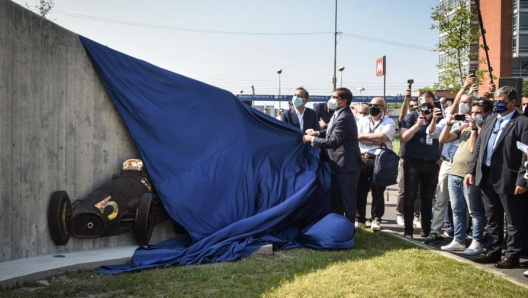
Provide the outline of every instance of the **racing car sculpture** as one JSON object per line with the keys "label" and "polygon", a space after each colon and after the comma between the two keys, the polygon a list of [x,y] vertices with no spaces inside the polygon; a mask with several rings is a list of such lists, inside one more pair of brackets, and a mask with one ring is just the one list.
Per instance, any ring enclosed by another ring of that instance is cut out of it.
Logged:
{"label": "racing car sculpture", "polygon": [[66,245],[71,235],[81,238],[92,238],[118,235],[130,231],[134,231],[136,240],[139,245],[148,245],[153,231],[153,226],[163,221],[169,217],[161,201],[153,189],[143,167],[143,162],[138,159],[130,159],[124,162],[120,175],[114,174],[111,181],[107,182],[83,199],[76,201],[72,204],[66,191],[58,191],[53,193],[49,202],[48,217],[48,224],[51,237],[56,245]]}

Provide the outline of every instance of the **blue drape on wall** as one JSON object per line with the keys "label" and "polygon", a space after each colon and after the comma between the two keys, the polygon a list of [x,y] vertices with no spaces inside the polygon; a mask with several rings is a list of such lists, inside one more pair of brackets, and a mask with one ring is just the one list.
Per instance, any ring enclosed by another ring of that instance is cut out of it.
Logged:
{"label": "blue drape on wall", "polygon": [[354,244],[354,225],[342,216],[329,213],[329,170],[319,161],[317,151],[301,141],[303,132],[240,102],[232,93],[166,70],[119,52],[80,36],[81,41],[136,144],[154,185],[168,213],[189,232],[190,237],[178,238],[138,249],[133,258],[133,264],[101,267],[98,272],[110,274],[175,264],[193,264],[235,260],[250,254],[265,244],[273,243],[282,249],[303,246],[326,249],[352,248]]}

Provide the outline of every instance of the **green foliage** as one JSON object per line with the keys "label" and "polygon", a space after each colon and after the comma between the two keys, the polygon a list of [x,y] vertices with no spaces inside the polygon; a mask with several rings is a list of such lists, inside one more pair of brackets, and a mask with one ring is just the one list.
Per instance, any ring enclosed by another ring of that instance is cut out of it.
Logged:
{"label": "green foliage", "polygon": [[[458,91],[466,79],[467,74],[464,70],[464,64],[469,62],[468,58],[473,59],[478,57],[478,52],[473,52],[469,51],[471,43],[478,42],[480,35],[478,29],[478,25],[472,22],[478,16],[468,9],[466,1],[459,0],[459,4],[448,6],[444,3],[440,4],[434,8],[431,17],[436,23],[431,26],[431,29],[438,29],[441,34],[440,42],[436,46],[436,51],[440,53],[445,53],[450,61],[438,67],[444,70],[440,76],[439,81],[433,88],[454,91]],[[481,70],[476,76],[482,78],[483,74]]]}
{"label": "green foliage", "polygon": [[436,84],[431,87],[427,86],[420,88],[420,92],[423,92],[428,91],[433,93],[433,94],[439,89],[434,86],[438,85]]}
{"label": "green foliage", "polygon": [[[45,18],[52,9],[54,6],[54,0],[39,0],[39,5],[36,5],[35,7],[38,11],[41,16]],[[26,1],[26,6],[29,10],[30,8],[30,7]]]}
{"label": "green foliage", "polygon": [[528,82],[524,81],[523,80],[522,89],[522,94],[528,93]]}

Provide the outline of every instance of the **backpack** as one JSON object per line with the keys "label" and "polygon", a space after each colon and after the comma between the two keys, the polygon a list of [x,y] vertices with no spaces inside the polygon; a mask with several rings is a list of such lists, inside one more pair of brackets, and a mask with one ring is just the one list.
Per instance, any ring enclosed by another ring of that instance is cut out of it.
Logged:
{"label": "backpack", "polygon": [[372,184],[379,187],[383,187],[395,184],[397,183],[398,170],[399,162],[400,157],[392,150],[387,148],[386,144],[381,144],[380,148],[375,151],[374,155],[376,155],[372,179],[371,180]]}

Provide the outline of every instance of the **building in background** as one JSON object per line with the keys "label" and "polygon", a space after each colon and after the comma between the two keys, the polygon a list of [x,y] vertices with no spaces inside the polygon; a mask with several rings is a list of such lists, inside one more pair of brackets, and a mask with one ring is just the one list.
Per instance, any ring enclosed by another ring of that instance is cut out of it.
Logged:
{"label": "building in background", "polygon": [[[493,74],[497,79],[493,80],[498,87],[499,83],[498,78],[522,77],[524,81],[528,81],[528,0],[479,0],[483,26],[486,31],[485,36],[488,47],[488,52],[491,66],[493,70]],[[479,64],[478,61],[486,61],[486,54],[484,49],[475,44],[471,46],[470,51],[479,51],[479,59],[467,59],[464,64],[465,72],[471,68],[478,68],[484,71],[488,71],[488,65],[484,63]],[[469,7],[476,13],[477,9],[476,0],[463,0],[462,2]],[[487,91],[487,86],[489,81],[489,77],[486,73],[485,80],[478,91],[480,95]],[[439,73],[442,73],[441,65],[447,63],[448,59],[443,53],[439,53]],[[459,5],[460,0],[441,0],[440,3],[446,3],[450,5]],[[439,37],[441,42],[442,36],[446,34],[441,32]],[[481,36],[479,43],[483,46],[483,41]],[[476,24],[478,25],[478,19],[475,19]]]}

